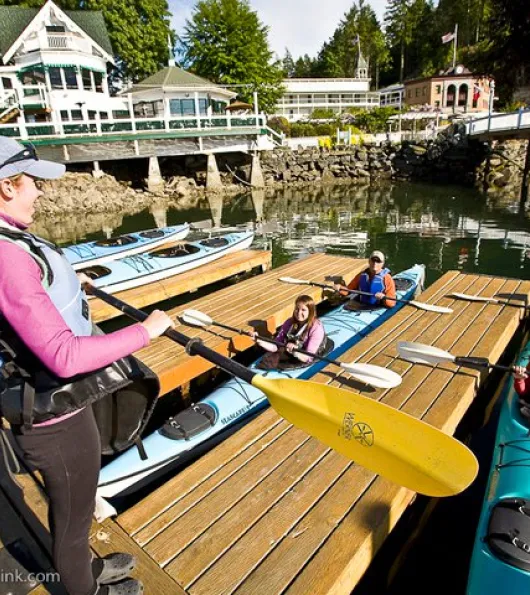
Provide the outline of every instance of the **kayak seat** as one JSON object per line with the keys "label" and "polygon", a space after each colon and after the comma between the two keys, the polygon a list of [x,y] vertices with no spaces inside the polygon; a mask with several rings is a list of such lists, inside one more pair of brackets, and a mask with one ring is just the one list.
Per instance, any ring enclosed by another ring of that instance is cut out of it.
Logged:
{"label": "kayak seat", "polygon": [[412,280],[404,278],[398,277],[394,279],[396,290],[397,291],[406,291],[413,287],[414,283]]}
{"label": "kayak seat", "polygon": [[141,237],[147,239],[155,239],[164,237],[165,235],[164,231],[157,229],[153,230],[150,230],[144,231],[138,234]]}
{"label": "kayak seat", "polygon": [[85,274],[93,280],[99,279],[108,275],[111,274],[111,270],[105,266],[99,265],[94,265],[94,266],[82,269],[77,272]]}
{"label": "kayak seat", "polygon": [[492,509],[488,526],[487,534],[484,539],[495,556],[508,564],[525,571],[530,571],[530,501],[522,498],[508,498],[499,501]]}
{"label": "kayak seat", "polygon": [[162,258],[177,258],[200,252],[200,248],[191,244],[178,244],[168,248],[166,248],[148,253],[153,257]]}
{"label": "kayak seat", "polygon": [[121,235],[123,236],[119,236],[95,242],[95,246],[104,247],[113,247],[126,246],[137,242],[138,240],[131,236],[125,235]]}
{"label": "kayak seat", "polygon": [[[290,355],[283,348],[275,352],[271,352],[264,355],[256,366],[258,369],[269,370],[279,370],[283,371],[288,370],[302,369],[311,366],[315,362],[310,362],[306,363],[302,362],[295,357]],[[334,342],[327,335],[317,353],[320,356],[325,356],[333,350],[334,346]]]}
{"label": "kayak seat", "polygon": [[169,418],[159,430],[162,435],[174,440],[188,440],[212,427],[217,422],[217,415],[215,409],[209,405],[203,403],[199,403],[188,408],[174,416]]}
{"label": "kayak seat", "polygon": [[229,241],[228,240],[224,238],[220,238],[216,237],[217,238],[211,238],[198,242],[202,245],[209,248],[220,248],[228,245]]}

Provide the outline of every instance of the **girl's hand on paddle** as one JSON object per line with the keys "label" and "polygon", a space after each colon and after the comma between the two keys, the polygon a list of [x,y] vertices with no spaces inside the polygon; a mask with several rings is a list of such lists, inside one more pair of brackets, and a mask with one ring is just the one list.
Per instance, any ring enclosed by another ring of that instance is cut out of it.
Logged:
{"label": "girl's hand on paddle", "polygon": [[297,346],[293,343],[287,343],[285,348],[288,353],[292,354],[296,347]]}
{"label": "girl's hand on paddle", "polygon": [[148,317],[146,320],[140,323],[148,332],[150,340],[152,340],[160,336],[169,328],[173,328],[174,324],[170,317],[164,312],[160,310],[154,310]]}
{"label": "girl's hand on paddle", "polygon": [[77,273],[77,277],[82,287],[85,292],[90,293],[90,289],[93,285],[93,281],[87,274],[80,272],[81,273]]}
{"label": "girl's hand on paddle", "polygon": [[385,294],[383,292],[379,292],[375,294],[375,298],[379,300],[381,300],[385,298]]}
{"label": "girl's hand on paddle", "polygon": [[528,374],[526,368],[522,366],[514,366],[513,372],[515,380],[516,379],[524,379],[528,378]]}
{"label": "girl's hand on paddle", "polygon": [[334,290],[338,292],[340,292],[345,289],[344,288],[340,283],[334,283],[333,286]]}

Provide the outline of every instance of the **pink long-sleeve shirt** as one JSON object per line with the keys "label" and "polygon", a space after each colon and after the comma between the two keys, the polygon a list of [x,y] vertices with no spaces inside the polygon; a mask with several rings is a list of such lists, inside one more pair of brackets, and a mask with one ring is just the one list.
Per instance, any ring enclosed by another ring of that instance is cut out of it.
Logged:
{"label": "pink long-sleeve shirt", "polygon": [[[74,335],[51,300],[43,286],[41,270],[37,263],[28,252],[21,247],[0,238],[0,312],[6,319],[20,338],[51,372],[60,377],[67,378],[78,374],[87,373],[105,367],[149,344],[149,336],[147,331],[141,324],[135,324],[107,335],[81,337]],[[22,227],[8,217],[0,213],[0,218],[12,226]],[[70,416],[63,416],[52,421],[59,421]]]}
{"label": "pink long-sleeve shirt", "polygon": [[[317,352],[325,336],[325,331],[321,322],[317,318],[312,325],[309,331],[305,341],[301,348],[304,350],[313,353]],[[277,341],[282,342],[286,342],[287,334],[292,325],[292,319],[290,318],[284,322],[276,338]]]}

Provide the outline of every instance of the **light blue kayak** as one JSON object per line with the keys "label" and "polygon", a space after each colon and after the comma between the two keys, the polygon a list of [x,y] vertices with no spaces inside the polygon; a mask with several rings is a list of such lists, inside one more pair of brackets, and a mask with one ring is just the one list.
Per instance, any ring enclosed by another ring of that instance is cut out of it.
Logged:
{"label": "light blue kayak", "polygon": [[[184,458],[192,454],[193,450],[268,404],[264,394],[256,388],[234,377],[222,385],[201,401],[168,420],[162,428],[145,438],[143,445],[148,458],[143,461],[136,447],[131,448],[108,464],[100,472],[98,495],[107,498],[126,492],[131,492],[150,482],[161,473],[184,462]],[[352,311],[342,305],[320,317],[328,337],[333,343],[333,347],[326,357],[337,358],[395,313],[403,305],[399,303],[394,307]],[[425,272],[424,265],[416,265],[394,277],[399,298],[410,299],[423,284]],[[250,368],[268,376],[309,379],[328,364],[317,360],[308,366],[285,370],[264,371],[256,368],[259,359]]]}
{"label": "light blue kayak", "polygon": [[[482,595],[506,593],[513,595],[528,595],[530,590],[530,420],[521,415],[518,395],[514,389],[513,377],[509,375],[501,397],[502,401],[488,485],[475,539],[467,591],[469,595]],[[518,365],[526,366],[530,358],[530,342],[519,357]]]}
{"label": "light blue kayak", "polygon": [[75,270],[90,266],[99,265],[110,261],[150,250],[170,241],[177,241],[185,238],[190,230],[190,226],[187,222],[181,225],[141,231],[122,235],[103,240],[92,241],[86,243],[76,244],[62,248],[64,254]]}
{"label": "light blue kayak", "polygon": [[78,269],[92,278],[95,286],[110,293],[129,289],[164,279],[190,270],[218,259],[227,254],[249,248],[252,243],[254,236],[253,232],[245,232],[231,233],[193,242],[179,243],[171,247],[126,257],[105,264]]}

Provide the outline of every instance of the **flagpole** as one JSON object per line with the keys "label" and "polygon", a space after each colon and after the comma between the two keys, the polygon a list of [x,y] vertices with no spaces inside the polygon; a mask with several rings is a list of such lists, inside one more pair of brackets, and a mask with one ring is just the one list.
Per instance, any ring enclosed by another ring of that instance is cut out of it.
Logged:
{"label": "flagpole", "polygon": [[454,37],[453,42],[454,40],[453,57],[453,72],[456,66],[457,45],[458,26],[457,22],[455,25],[454,33]]}

